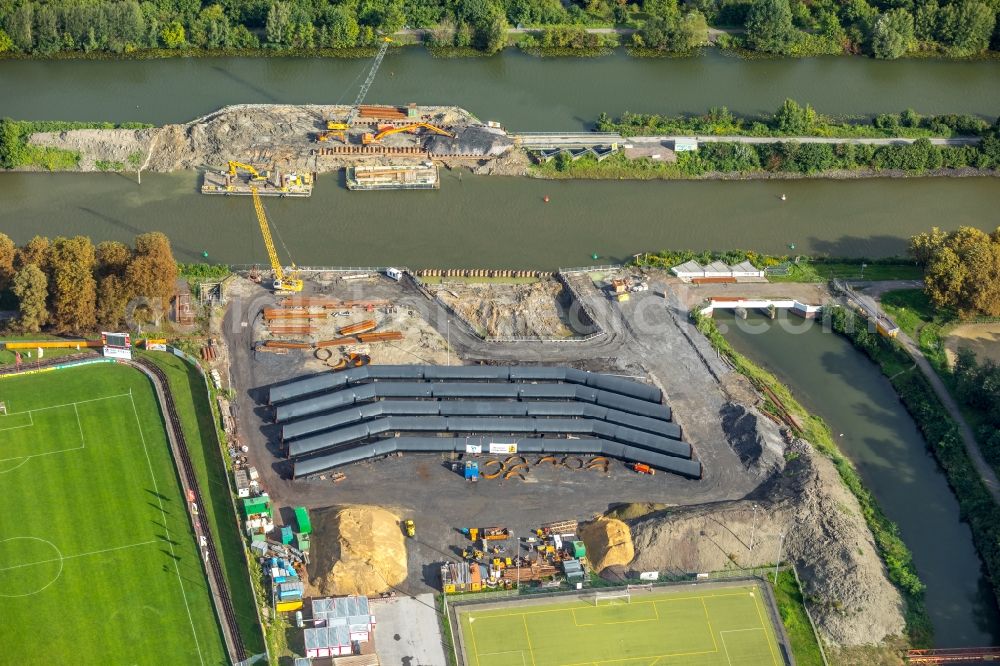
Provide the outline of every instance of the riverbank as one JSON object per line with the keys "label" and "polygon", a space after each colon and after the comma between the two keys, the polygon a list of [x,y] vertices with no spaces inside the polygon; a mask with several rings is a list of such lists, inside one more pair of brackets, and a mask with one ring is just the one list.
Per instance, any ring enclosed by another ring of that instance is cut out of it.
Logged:
{"label": "riverbank", "polygon": [[707,338],[712,347],[725,357],[736,371],[747,378],[766,397],[763,409],[779,419],[789,419],[789,428],[821,454],[831,460],[844,484],[862,507],[862,514],[875,540],[878,552],[886,568],[889,578],[906,601],[905,617],[910,641],[915,647],[930,644],[932,632],[923,597],[924,586],[912,562],[912,555],[906,545],[898,535],[898,528],[887,518],[851,463],[837,447],[832,433],[823,421],[809,413],[777,378],[735,350],[720,332],[712,318],[696,317],[698,329]]}

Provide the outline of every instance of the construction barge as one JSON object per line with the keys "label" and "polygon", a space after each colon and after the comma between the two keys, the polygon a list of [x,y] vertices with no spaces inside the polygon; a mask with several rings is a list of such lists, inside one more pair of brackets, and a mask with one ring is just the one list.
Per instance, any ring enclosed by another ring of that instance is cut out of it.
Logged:
{"label": "construction barge", "polygon": [[364,165],[347,167],[346,176],[346,185],[349,190],[417,190],[438,189],[440,185],[438,169],[433,163],[427,162],[421,164],[381,165]]}
{"label": "construction barge", "polygon": [[316,174],[306,173],[283,173],[277,170],[260,172],[252,166],[236,162],[229,162],[229,170],[205,171],[201,188],[201,194],[252,196],[254,189],[259,196],[296,197],[311,197]]}

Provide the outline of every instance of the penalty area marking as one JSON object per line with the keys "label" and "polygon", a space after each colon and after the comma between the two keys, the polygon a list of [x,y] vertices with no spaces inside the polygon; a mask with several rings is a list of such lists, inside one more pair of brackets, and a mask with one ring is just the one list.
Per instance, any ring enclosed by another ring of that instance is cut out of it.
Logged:
{"label": "penalty area marking", "polygon": [[37,541],[47,544],[59,555],[53,558],[8,566],[0,567],[0,573],[30,567],[58,562],[59,570],[53,580],[38,590],[24,594],[12,595],[0,592],[0,597],[15,598],[30,596],[40,593],[56,582],[62,573],[65,561],[95,555],[139,547],[157,543],[156,539],[138,543],[86,552],[73,555],[63,555],[59,548],[49,540],[36,537],[11,537],[0,541],[0,543],[16,540],[30,540]]}
{"label": "penalty area marking", "polygon": [[126,393],[51,406],[18,412],[12,412],[6,416],[13,416],[26,413],[32,421],[30,425],[24,426],[14,426],[6,428],[0,428],[1,431],[34,426],[33,413],[62,408],[73,407],[78,426],[80,437],[80,446],[23,456],[16,456],[5,458],[0,458],[0,463],[18,460],[23,461],[16,466],[6,470],[0,471],[0,474],[11,472],[22,466],[32,458],[80,450],[86,448],[82,425],[78,410],[78,405],[94,402],[130,396]]}

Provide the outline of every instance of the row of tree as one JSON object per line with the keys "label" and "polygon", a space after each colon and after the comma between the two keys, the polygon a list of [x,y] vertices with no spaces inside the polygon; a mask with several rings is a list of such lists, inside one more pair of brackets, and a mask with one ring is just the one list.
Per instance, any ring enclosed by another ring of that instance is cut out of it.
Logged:
{"label": "row of tree", "polygon": [[37,236],[18,248],[9,237],[0,233],[0,292],[8,290],[15,296],[19,313],[15,326],[20,332],[35,333],[45,329],[55,333],[91,333],[100,327],[115,329],[125,320],[130,301],[138,308],[135,315],[140,317],[160,311],[174,295],[178,269],[173,257],[168,238],[163,233],[154,232],[136,236],[134,249],[116,241],[106,241],[95,245],[85,236],[48,238]]}
{"label": "row of tree", "polygon": [[980,364],[973,352],[967,348],[959,348],[953,370],[956,383],[957,394],[960,400],[983,416],[986,423],[982,429],[980,440],[984,445],[987,458],[992,461],[1000,460],[1000,366],[990,358]]}
{"label": "row of tree", "polygon": [[376,43],[378,37],[408,28],[430,28],[435,44],[466,46],[493,53],[507,44],[506,33],[510,26],[556,26],[612,23],[640,28],[633,36],[633,45],[659,50],[686,51],[707,42],[707,24],[745,26],[745,34],[732,39],[747,49],[779,54],[805,55],[819,53],[867,52],[881,58],[896,58],[915,50],[938,50],[957,57],[979,53],[990,47],[1000,50],[999,0],[682,0],[572,0],[565,3],[555,0],[171,0],[0,0],[0,51],[46,54],[62,51],[109,51],[122,54],[136,50],[200,48],[214,49],[266,47],[280,49],[346,48]]}
{"label": "row of tree", "polygon": [[808,54],[812,52],[867,52],[879,58],[897,58],[916,50],[935,50],[956,56],[975,55],[992,47],[1000,49],[1000,30],[997,19],[1000,5],[996,0],[863,0],[805,2],[801,0],[753,0],[747,8],[744,21],[746,32],[745,45],[755,50],[779,54]]}
{"label": "row of tree", "polygon": [[930,231],[911,238],[910,253],[925,269],[925,292],[936,307],[957,311],[962,316],[977,314],[1000,317],[1000,228],[990,234],[976,228],[963,226],[952,232],[945,232],[935,228]]}

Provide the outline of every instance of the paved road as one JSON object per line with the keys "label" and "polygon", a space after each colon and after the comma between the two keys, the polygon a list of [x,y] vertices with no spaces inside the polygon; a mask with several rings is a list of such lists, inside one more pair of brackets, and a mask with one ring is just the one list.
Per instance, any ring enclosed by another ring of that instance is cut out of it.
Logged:
{"label": "paved road", "polygon": [[[784,143],[788,142],[842,144],[893,145],[910,144],[917,140],[908,138],[846,138],[801,136],[797,137],[771,137],[694,135],[700,143],[713,142],[741,143],[752,144]],[[682,138],[690,138],[691,135],[683,135],[671,136],[643,136],[629,137],[624,140],[634,144],[659,144],[670,143]],[[938,137],[929,139],[933,145],[950,146],[976,145],[981,141],[981,137],[960,137],[944,138]]]}
{"label": "paved road", "polygon": [[[956,421],[963,443],[970,458],[983,480],[985,485],[995,501],[1000,503],[1000,482],[994,470],[985,460],[974,433],[948,389],[915,342],[904,332],[900,331],[897,338],[907,352],[924,375],[949,414]],[[851,286],[867,288],[864,296],[869,296],[868,303],[884,315],[880,300],[881,295],[890,290],[919,288],[923,286],[919,281],[852,282]]]}

